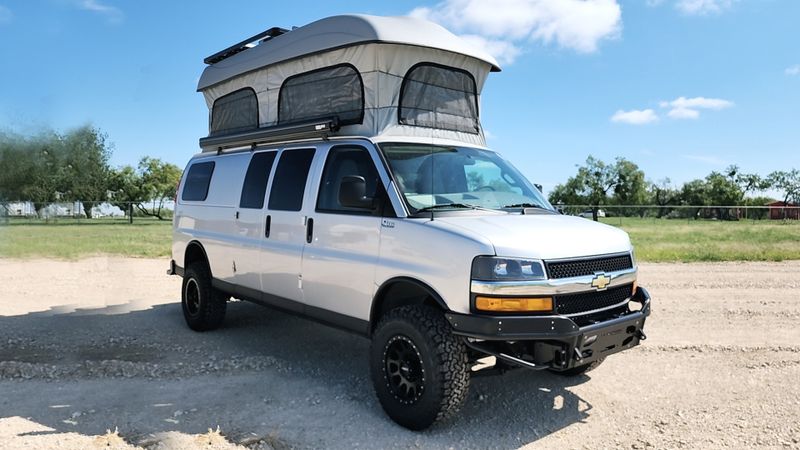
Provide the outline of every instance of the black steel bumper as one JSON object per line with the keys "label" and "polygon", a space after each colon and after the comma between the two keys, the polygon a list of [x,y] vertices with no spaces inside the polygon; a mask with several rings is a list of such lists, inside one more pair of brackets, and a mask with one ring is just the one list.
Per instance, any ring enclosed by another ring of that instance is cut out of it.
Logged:
{"label": "black steel bumper", "polygon": [[[629,311],[609,320],[581,327],[568,317],[560,316],[496,316],[449,313],[445,314],[455,334],[470,338],[468,343],[471,348],[499,357],[510,363],[531,368],[545,368],[564,370],[589,363],[635,346],[646,338],[643,329],[645,321],[650,312],[650,297],[646,289],[639,286],[630,301],[642,305],[638,311]],[[500,351],[499,342],[522,344],[527,358]]]}

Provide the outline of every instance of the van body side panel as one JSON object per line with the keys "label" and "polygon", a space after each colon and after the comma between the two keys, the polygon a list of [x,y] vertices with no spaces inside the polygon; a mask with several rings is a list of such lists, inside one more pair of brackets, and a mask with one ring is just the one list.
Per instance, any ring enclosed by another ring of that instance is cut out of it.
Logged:
{"label": "van body side panel", "polygon": [[[181,247],[185,250],[185,245],[194,240],[199,242],[205,249],[212,275],[216,278],[230,282],[234,282],[233,264],[242,242],[236,238],[235,225],[235,214],[241,188],[242,177],[248,161],[249,154],[229,154],[229,155],[195,158],[190,165],[198,161],[213,160],[215,164],[208,191],[208,195],[205,201],[183,201],[179,195],[174,224],[176,236],[180,236]],[[183,261],[183,255],[175,261]]]}
{"label": "van body side panel", "polygon": [[383,220],[381,232],[380,257],[376,269],[376,286],[381,286],[384,282],[397,277],[407,277],[415,279],[431,287],[445,302],[451,311],[468,313],[470,308],[470,278],[472,261],[476,255],[494,255],[495,251],[490,241],[480,236],[469,236],[461,232],[456,232],[437,220],[398,218]]}

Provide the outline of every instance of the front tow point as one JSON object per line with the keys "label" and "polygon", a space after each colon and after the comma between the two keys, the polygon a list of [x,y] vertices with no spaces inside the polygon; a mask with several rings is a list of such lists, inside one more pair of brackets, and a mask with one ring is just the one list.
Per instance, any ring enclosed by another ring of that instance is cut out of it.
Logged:
{"label": "front tow point", "polygon": [[643,331],[642,329],[638,329],[636,333],[637,337],[642,341],[647,339],[647,337]]}
{"label": "front tow point", "polygon": [[581,352],[579,348],[575,346],[574,350],[575,356],[575,360],[580,362],[581,361],[583,360],[583,357]]}

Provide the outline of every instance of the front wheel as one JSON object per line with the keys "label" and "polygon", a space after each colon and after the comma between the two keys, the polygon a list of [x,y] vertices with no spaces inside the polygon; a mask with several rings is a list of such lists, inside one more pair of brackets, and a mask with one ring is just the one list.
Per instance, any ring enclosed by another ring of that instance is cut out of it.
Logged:
{"label": "front wheel", "polygon": [[210,271],[205,264],[195,263],[187,268],[184,274],[182,289],[182,308],[186,322],[193,331],[208,331],[218,328],[224,320],[226,310],[227,298],[212,286]]}
{"label": "front wheel", "polygon": [[414,305],[391,309],[380,321],[373,336],[370,351],[370,364],[372,379],[377,396],[385,412],[397,423],[412,430],[422,430],[455,414],[466,400],[470,378],[467,351],[463,341],[451,333],[450,327],[440,311],[426,306]]}

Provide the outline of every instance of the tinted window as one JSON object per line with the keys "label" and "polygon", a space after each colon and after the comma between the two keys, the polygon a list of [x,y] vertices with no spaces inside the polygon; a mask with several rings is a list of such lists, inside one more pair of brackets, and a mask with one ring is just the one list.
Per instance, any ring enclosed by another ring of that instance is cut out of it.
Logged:
{"label": "tinted window", "polygon": [[265,195],[270,172],[277,152],[273,152],[254,153],[248,168],[243,185],[240,203],[240,208],[252,208],[259,209],[263,208]]}
{"label": "tinted window", "polygon": [[342,212],[355,212],[367,215],[371,212],[356,208],[348,208],[341,205],[338,200],[338,194],[342,179],[347,176],[353,175],[365,177],[366,185],[366,195],[374,198],[379,181],[379,177],[373,162],[367,150],[361,147],[336,147],[330,151],[323,174],[317,204],[317,210],[321,211]]}
{"label": "tinted window", "polygon": [[189,169],[184,186],[181,199],[185,201],[203,201],[207,198],[210,181],[212,176],[215,164],[214,162],[194,163]]}
{"label": "tinted window", "polygon": [[279,123],[286,123],[325,118],[337,116],[341,125],[362,123],[364,114],[364,92],[362,80],[356,68],[348,63],[312,71],[290,77],[285,80],[281,87],[279,95],[278,118]]}
{"label": "tinted window", "polygon": [[301,150],[292,150],[283,152],[278,163],[270,194],[269,209],[274,210],[301,211],[304,191],[309,170],[315,151],[314,149],[303,149]]}
{"label": "tinted window", "polygon": [[258,128],[258,105],[256,93],[252,88],[245,88],[233,92],[217,99],[212,106],[211,135],[231,133],[245,131]]}

